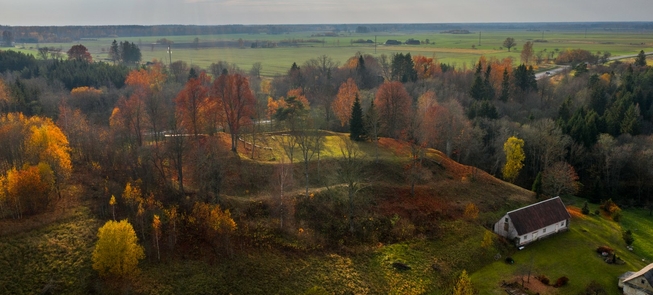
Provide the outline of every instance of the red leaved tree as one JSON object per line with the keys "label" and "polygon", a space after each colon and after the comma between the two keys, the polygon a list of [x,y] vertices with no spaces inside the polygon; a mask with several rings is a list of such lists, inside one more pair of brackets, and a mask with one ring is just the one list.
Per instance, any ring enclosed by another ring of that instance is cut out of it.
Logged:
{"label": "red leaved tree", "polygon": [[242,126],[252,123],[250,116],[254,115],[254,109],[256,102],[249,85],[248,79],[240,74],[234,74],[232,75],[220,75],[213,83],[211,91],[211,96],[215,97],[217,100],[221,101],[227,126],[228,125],[232,143],[231,148],[233,152],[237,152],[237,145],[239,132]]}
{"label": "red leaved tree", "polygon": [[396,138],[400,135],[402,130],[406,128],[412,103],[411,98],[401,82],[395,81],[387,81],[379,87],[374,103],[381,119],[381,131],[388,136]]}
{"label": "red leaved tree", "polygon": [[76,59],[83,60],[88,62],[92,62],[92,57],[85,46],[84,46],[80,44],[72,46],[67,52],[69,60],[70,59]]}
{"label": "red leaved tree", "polygon": [[185,130],[196,136],[201,132],[205,124],[206,120],[202,115],[203,111],[209,106],[209,101],[208,99],[210,83],[211,83],[210,78],[205,72],[201,72],[197,78],[191,78],[185,85],[184,89],[175,97],[176,110],[181,116],[182,121],[181,124]]}

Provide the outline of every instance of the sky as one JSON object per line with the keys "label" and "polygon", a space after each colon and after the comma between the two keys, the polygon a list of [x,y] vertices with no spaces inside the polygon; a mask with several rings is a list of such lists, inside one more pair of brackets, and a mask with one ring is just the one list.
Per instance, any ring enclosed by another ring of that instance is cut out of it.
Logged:
{"label": "sky", "polygon": [[144,25],[170,24],[210,25],[233,24],[312,24],[373,23],[432,23],[489,22],[575,22],[598,21],[653,21],[653,1],[648,0],[443,0],[220,0],[0,0],[0,25],[20,26],[37,25],[125,25],[129,24]]}

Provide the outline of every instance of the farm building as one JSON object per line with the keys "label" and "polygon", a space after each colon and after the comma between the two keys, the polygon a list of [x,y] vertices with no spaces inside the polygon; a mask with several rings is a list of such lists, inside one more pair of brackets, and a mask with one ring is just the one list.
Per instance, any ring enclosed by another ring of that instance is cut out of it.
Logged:
{"label": "farm building", "polygon": [[623,287],[623,294],[628,295],[653,295],[653,263],[645,267],[641,270],[635,273],[627,272],[624,276],[620,277],[619,283],[619,287]]}
{"label": "farm building", "polygon": [[516,245],[524,245],[530,243],[539,239],[568,229],[569,223],[571,217],[567,211],[565,206],[559,197],[555,197],[506,213],[499,221],[494,224],[494,232],[510,240],[514,240]]}

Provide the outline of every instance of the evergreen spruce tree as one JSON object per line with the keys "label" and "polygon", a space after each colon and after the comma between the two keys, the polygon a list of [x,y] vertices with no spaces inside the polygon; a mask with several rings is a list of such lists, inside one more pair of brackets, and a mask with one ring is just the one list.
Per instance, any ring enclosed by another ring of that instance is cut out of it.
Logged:
{"label": "evergreen spruce tree", "polygon": [[117,61],[120,61],[120,51],[119,46],[116,40],[114,39],[111,45],[109,52],[109,56],[112,61],[113,61],[114,64],[114,66]]}
{"label": "evergreen spruce tree", "polygon": [[488,65],[486,70],[484,79],[483,84],[484,91],[483,92],[484,96],[484,100],[493,100],[495,95],[495,92],[490,80],[491,69],[491,65]]}
{"label": "evergreen spruce tree", "polygon": [[501,101],[505,102],[509,100],[510,94],[510,79],[509,74],[506,67],[503,73],[503,78],[501,86],[501,94],[499,98]]}
{"label": "evergreen spruce tree", "polygon": [[647,65],[646,56],[643,50],[641,50],[637,56],[637,57],[634,64],[637,66],[645,66]]}
{"label": "evergreen spruce tree", "polygon": [[538,172],[538,173],[532,185],[532,191],[536,193],[536,197],[538,200],[541,196],[542,190],[542,172]]}
{"label": "evergreen spruce tree", "polygon": [[358,95],[356,94],[354,103],[353,103],[351,116],[350,119],[350,139],[357,141],[361,141],[365,139],[365,129],[363,119],[363,114],[362,109]]}

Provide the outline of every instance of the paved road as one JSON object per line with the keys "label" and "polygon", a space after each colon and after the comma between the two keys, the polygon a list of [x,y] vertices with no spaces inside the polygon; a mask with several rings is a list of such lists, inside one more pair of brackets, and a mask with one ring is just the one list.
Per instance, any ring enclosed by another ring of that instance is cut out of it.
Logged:
{"label": "paved road", "polygon": [[[553,69],[551,69],[545,72],[538,73],[534,76],[536,76],[536,80],[539,80],[545,77],[549,77],[560,73],[570,68],[570,66],[568,65],[560,65]],[[616,56],[608,58],[609,61],[611,61],[629,58],[637,57],[638,54],[631,54],[633,55],[628,55]],[[653,52],[646,52],[645,55],[653,55]]]}

